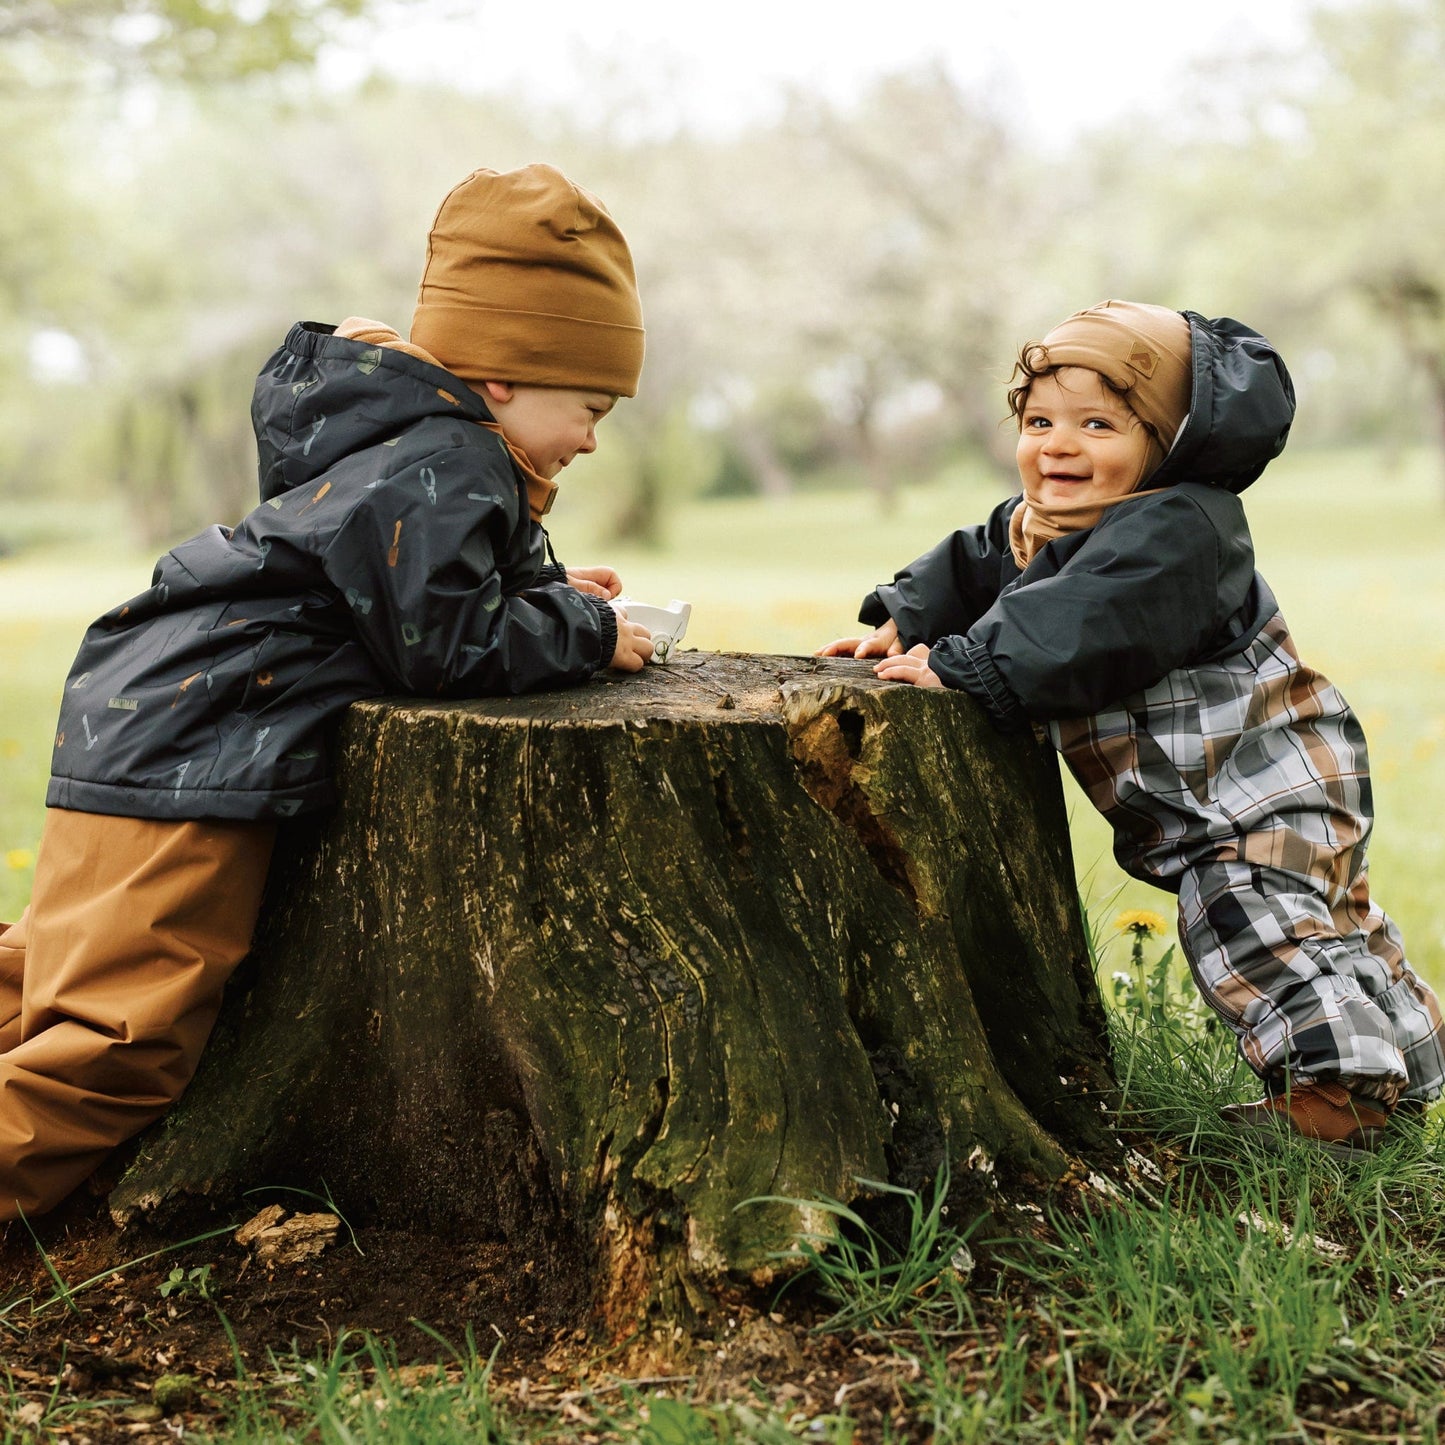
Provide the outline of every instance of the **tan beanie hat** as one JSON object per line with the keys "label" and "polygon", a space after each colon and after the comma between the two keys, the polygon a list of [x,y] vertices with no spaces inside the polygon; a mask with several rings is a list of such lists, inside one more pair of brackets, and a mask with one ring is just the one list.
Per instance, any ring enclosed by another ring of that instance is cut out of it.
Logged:
{"label": "tan beanie hat", "polygon": [[1168,451],[1190,409],[1192,387],[1191,342],[1188,320],[1179,312],[1157,305],[1109,300],[1072,315],[1049,332],[1037,346],[1028,349],[1032,366],[1078,366],[1098,372],[1119,392],[1158,441],[1162,454]]}
{"label": "tan beanie hat", "polygon": [[533,164],[504,174],[480,168],[455,187],[438,207],[409,338],[467,383],[495,381],[586,389],[627,397],[635,396],[644,352],[644,331],[632,261],[626,241],[602,203],[547,164]]}

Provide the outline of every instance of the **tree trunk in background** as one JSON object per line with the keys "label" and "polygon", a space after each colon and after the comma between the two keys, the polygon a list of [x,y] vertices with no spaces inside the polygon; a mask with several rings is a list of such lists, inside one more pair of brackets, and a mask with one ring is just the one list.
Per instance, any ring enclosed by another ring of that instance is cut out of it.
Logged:
{"label": "tree trunk in background", "polygon": [[996,1189],[1040,1188],[1065,1172],[1069,1154],[1108,1148],[1103,1107],[1111,1087],[1102,1016],[1079,917],[1055,758],[1032,738],[1000,738],[967,696],[878,683],[866,662],[682,652],[674,664],[552,695],[470,703],[379,702],[351,708],[338,739],[339,807],[322,822],[296,826],[280,847],[259,937],[190,1092],[166,1122],[149,1132],[110,1200],[117,1220],[172,1217],[197,1195],[224,1204],[257,1184],[328,1189],[349,1218],[503,1236],[530,1250],[569,1240],[586,1263],[604,1319],[620,1327],[650,1300],[676,1307],[724,1269],[753,1269],[821,1220],[813,1210],[738,1204],[756,1195],[858,1197],[860,1177],[919,1187],[949,1160],[958,1221],[984,1211]]}

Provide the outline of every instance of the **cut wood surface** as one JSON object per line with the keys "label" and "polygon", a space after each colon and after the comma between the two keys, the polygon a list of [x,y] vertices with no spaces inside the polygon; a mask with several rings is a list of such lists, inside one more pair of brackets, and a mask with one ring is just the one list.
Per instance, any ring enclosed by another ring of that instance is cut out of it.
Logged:
{"label": "cut wood surface", "polygon": [[165,1220],[200,1199],[228,1206],[243,1189],[282,1185],[329,1193],[351,1219],[505,1236],[527,1250],[569,1242],[608,1317],[701,1290],[718,1271],[757,1268],[823,1218],[810,1209],[742,1203],[758,1196],[855,1198],[862,1178],[920,1187],[948,1160],[960,1206],[983,1207],[997,1188],[1041,1186],[1065,1173],[1070,1155],[1103,1147],[1110,1082],[1102,1016],[1079,918],[1056,758],[1039,740],[997,736],[968,696],[877,682],[867,662],[684,651],[669,665],[546,696],[459,703],[388,701],[353,706],[336,739],[340,804],[322,820],[293,827],[279,846],[254,954],[237,977],[197,1079],[172,1116],[148,1133],[110,1198],[117,1220]]}

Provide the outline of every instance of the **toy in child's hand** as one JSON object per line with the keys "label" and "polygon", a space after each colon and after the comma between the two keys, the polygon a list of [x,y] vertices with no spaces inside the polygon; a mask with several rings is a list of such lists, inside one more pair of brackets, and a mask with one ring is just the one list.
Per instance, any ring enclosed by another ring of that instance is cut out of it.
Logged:
{"label": "toy in child's hand", "polygon": [[614,599],[614,604],[624,609],[629,620],[647,628],[651,634],[653,649],[652,662],[666,663],[686,633],[692,604],[674,599],[666,608],[645,604],[623,596]]}

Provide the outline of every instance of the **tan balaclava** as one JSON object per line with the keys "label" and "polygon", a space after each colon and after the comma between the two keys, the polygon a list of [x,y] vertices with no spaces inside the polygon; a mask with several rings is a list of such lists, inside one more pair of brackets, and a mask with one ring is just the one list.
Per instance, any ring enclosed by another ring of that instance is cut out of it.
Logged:
{"label": "tan balaclava", "polygon": [[623,235],[601,202],[547,164],[533,164],[507,173],[478,169],[447,194],[434,218],[410,339],[452,373],[477,388],[485,381],[574,388],[630,397],[636,394],[643,359],[644,331],[632,260]]}
{"label": "tan balaclava", "polygon": [[1156,305],[1110,300],[1070,316],[1038,342],[1024,348],[1023,357],[1030,372],[1076,366],[1097,372],[1118,392],[1149,433],[1150,447],[1143,468],[1128,492],[1114,498],[1048,506],[1024,489],[1025,501],[1011,515],[1010,540],[1015,559],[1022,569],[1048,540],[1095,526],[1107,508],[1136,494],[1162,462],[1189,412],[1192,378],[1189,322],[1180,312]]}

